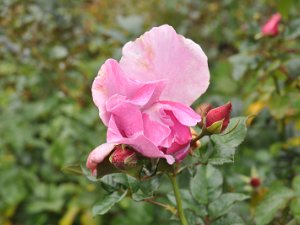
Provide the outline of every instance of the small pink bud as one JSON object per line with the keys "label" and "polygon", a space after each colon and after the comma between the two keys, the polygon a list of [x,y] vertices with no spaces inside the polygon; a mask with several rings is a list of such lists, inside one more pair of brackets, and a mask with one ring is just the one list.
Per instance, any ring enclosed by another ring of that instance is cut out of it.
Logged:
{"label": "small pink bud", "polygon": [[257,177],[253,177],[252,179],[251,177],[250,184],[253,188],[256,188],[260,186],[261,182],[261,180]]}
{"label": "small pink bud", "polygon": [[208,131],[212,134],[218,134],[224,131],[227,127],[229,123],[230,119],[230,115],[232,107],[232,105],[230,102],[222,106],[209,110],[206,116],[205,121],[205,126]]}
{"label": "small pink bud", "polygon": [[110,161],[116,168],[121,169],[127,169],[135,167],[137,165],[138,157],[137,159],[137,154],[134,150],[130,149],[127,147],[122,147],[122,145],[119,145],[115,147],[115,148],[109,159]]}
{"label": "small pink bud", "polygon": [[261,30],[262,34],[265,36],[275,36],[277,35],[279,31],[278,32],[278,27],[281,20],[281,15],[280,13],[276,13],[271,16],[271,17],[264,25]]}

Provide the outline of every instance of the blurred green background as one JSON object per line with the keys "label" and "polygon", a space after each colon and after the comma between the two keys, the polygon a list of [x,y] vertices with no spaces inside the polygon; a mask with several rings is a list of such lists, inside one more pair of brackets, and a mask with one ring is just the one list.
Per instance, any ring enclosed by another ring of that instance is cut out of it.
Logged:
{"label": "blurred green background", "polygon": [[[78,0],[74,1],[60,0],[0,0],[0,218],[0,225],[25,225],[56,224],[63,225],[80,224],[85,225],[168,224],[169,214],[147,203],[135,203],[125,199],[109,213],[104,216],[93,218],[91,211],[93,205],[102,195],[101,184],[93,183],[85,177],[62,173],[62,168],[67,165],[84,163],[89,152],[105,140],[105,129],[99,119],[97,108],[93,105],[90,88],[100,66],[108,58],[120,59],[121,47],[127,42],[136,38],[152,27],[166,23],[172,25],[178,32],[200,44],[208,56],[211,73],[211,84],[206,94],[199,99],[198,104],[206,101],[219,106],[230,100],[233,102],[233,115],[258,115],[252,120],[247,139],[236,155],[235,163],[221,167],[225,177],[225,189],[249,192],[255,196],[242,207],[246,224],[253,224],[251,211],[255,206],[260,197],[272,182],[281,182],[289,186],[292,178],[300,172],[300,97],[299,93],[300,87],[300,6],[299,1],[251,0],[240,1],[228,0],[201,1],[193,0],[155,0],[149,1],[127,0]],[[255,38],[263,25],[271,15],[279,10],[284,18],[280,25],[280,35],[273,37]],[[239,179],[240,175],[250,176],[250,169],[256,167],[262,182],[261,192],[246,189],[248,185]]]}

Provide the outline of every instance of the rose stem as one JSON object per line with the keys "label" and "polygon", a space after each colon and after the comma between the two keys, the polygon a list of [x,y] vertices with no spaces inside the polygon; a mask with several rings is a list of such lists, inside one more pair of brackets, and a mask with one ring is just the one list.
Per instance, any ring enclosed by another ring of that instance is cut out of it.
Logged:
{"label": "rose stem", "polygon": [[185,215],[183,210],[181,197],[179,188],[176,177],[175,173],[173,174],[168,174],[168,178],[169,177],[172,184],[173,189],[175,196],[177,205],[178,215],[182,225],[188,225]]}

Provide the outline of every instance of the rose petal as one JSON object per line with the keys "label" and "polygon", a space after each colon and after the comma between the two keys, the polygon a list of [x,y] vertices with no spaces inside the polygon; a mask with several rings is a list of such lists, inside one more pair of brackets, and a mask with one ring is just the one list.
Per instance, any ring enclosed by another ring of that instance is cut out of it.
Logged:
{"label": "rose petal", "polygon": [[166,85],[166,81],[164,80],[159,80],[161,81],[149,82],[148,82],[144,84],[131,96],[129,98],[132,103],[142,106],[143,108],[147,108],[147,107],[152,105],[154,102],[158,101],[161,94]]}
{"label": "rose petal", "polygon": [[191,108],[190,107],[180,103],[176,102],[164,101],[160,101],[159,104],[161,104],[163,109],[172,111],[177,120],[182,124],[188,126],[194,126],[199,122],[201,121],[201,116],[198,114]]}
{"label": "rose petal", "polygon": [[150,119],[149,115],[144,113],[143,115],[144,129],[144,135],[153,143],[157,146],[162,146],[162,142],[170,135],[171,131],[169,127],[161,123],[154,121]]}
{"label": "rose petal", "polygon": [[130,78],[144,82],[166,79],[168,83],[162,94],[161,99],[166,100],[180,102],[190,106],[198,97],[206,91],[209,83],[209,73],[206,54],[205,55],[200,46],[178,34],[175,31],[170,25],[163,25],[162,26],[154,28],[147,32],[135,41],[127,43],[123,48],[123,56],[120,61],[120,65],[122,69],[126,74]]}
{"label": "rose petal", "polygon": [[[123,121],[119,121],[117,120],[121,118],[117,118],[113,114],[110,119],[109,124],[107,135],[107,141],[110,142],[118,143],[123,144],[127,144],[133,148],[138,152],[141,154],[146,157],[153,158],[166,158],[168,162],[168,163],[172,164],[174,162],[174,158],[171,156],[166,155],[150,140],[145,136],[143,132],[136,132],[132,134],[134,135],[127,135],[128,129],[128,127],[122,127],[123,123]],[[153,136],[150,138],[154,138]],[[156,139],[156,141],[160,141],[158,140]],[[140,126],[140,124],[137,125]]]}
{"label": "rose petal", "polygon": [[109,115],[106,110],[105,105],[108,99],[113,95],[118,94],[124,96],[130,96],[134,93],[139,89],[141,85],[127,78],[123,73],[119,66],[118,62],[112,59],[108,59],[102,66],[99,71],[97,76],[94,81],[92,87],[92,92],[93,100],[95,104],[99,109],[100,113],[100,117],[106,126],[109,120]]}
{"label": "rose petal", "polygon": [[168,111],[166,112],[172,120],[174,124],[170,127],[172,132],[171,131],[171,136],[174,136],[173,143],[175,142],[181,145],[185,145],[185,144],[189,143],[192,138],[191,132],[188,126],[182,125],[176,118],[171,111]]}
{"label": "rose petal", "polygon": [[175,161],[174,157],[170,155],[166,154],[165,154],[147,138],[142,134],[137,134],[136,136],[129,138],[124,138],[120,140],[122,144],[127,144],[132,147],[138,152],[144,156],[146,157],[153,158],[165,158],[169,164],[173,164]]}
{"label": "rose petal", "polygon": [[97,168],[98,164],[102,162],[110,153],[114,148],[115,144],[113,143],[105,143],[95,148],[89,155],[86,163],[86,167],[91,170],[92,174],[92,175],[96,175],[97,171]]}
{"label": "rose petal", "polygon": [[166,151],[167,154],[171,154],[174,155],[175,158],[177,162],[179,162],[183,160],[188,154],[189,153],[190,143],[188,143],[184,145],[180,145],[177,143],[173,143],[171,147]]}
{"label": "rose petal", "polygon": [[138,133],[142,133],[144,128],[142,114],[138,106],[134,105],[130,102],[124,101],[112,107],[113,108],[108,108],[108,110],[112,115],[110,119],[110,120],[114,120],[116,126],[123,137],[130,137]]}

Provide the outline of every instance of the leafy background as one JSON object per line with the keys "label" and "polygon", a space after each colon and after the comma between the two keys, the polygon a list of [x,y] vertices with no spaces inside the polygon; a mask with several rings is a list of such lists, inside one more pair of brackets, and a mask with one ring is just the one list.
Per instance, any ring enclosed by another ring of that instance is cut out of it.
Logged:
{"label": "leafy background", "polygon": [[[90,225],[97,224],[110,225],[125,224],[178,224],[169,220],[170,214],[148,203],[136,203],[124,198],[107,215],[92,217],[92,206],[104,197],[101,184],[91,182],[84,177],[63,173],[62,169],[65,165],[84,163],[89,151],[105,140],[105,129],[99,120],[97,110],[92,103],[90,90],[91,84],[101,64],[109,57],[120,59],[121,47],[128,41],[136,38],[151,27],[166,23],[172,25],[180,33],[200,44],[209,57],[211,84],[207,93],[198,102],[209,102],[219,106],[230,100],[234,106],[233,115],[257,115],[248,122],[250,127],[247,138],[235,156],[235,163],[220,167],[224,177],[223,188],[228,191],[250,194],[251,198],[233,209],[241,214],[245,224],[296,224],[300,217],[300,203],[294,192],[299,194],[300,154],[300,45],[300,26],[299,1],[294,0],[278,1],[273,0],[255,1],[246,0],[242,3],[232,0],[209,1],[181,0],[149,1],[127,0],[114,1],[106,0],[82,1],[53,0],[49,1],[31,0],[0,0],[0,204],[0,223],[5,225],[74,224]],[[283,20],[280,26],[280,36],[269,38],[257,38],[261,25],[276,11],[282,12]],[[260,188],[252,188],[240,177],[251,176],[251,168],[262,181]],[[162,177],[161,194],[169,192],[170,188]]]}

